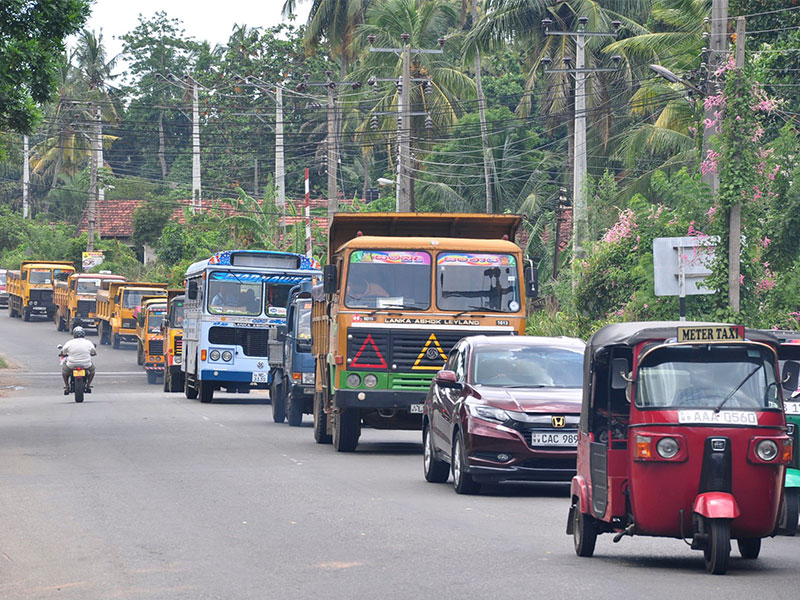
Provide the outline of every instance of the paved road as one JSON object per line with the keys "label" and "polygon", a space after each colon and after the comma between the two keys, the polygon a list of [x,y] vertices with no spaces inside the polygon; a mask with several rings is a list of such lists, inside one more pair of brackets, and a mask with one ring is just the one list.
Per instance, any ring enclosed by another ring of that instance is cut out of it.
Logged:
{"label": "paved road", "polygon": [[21,367],[0,373],[0,598],[6,600],[48,598],[86,599],[443,598],[630,598],[672,598],[702,595],[712,598],[797,598],[800,579],[800,537],[768,539],[757,562],[734,558],[728,576],[706,576],[701,556],[677,540],[627,539],[618,545],[601,536],[594,559],[578,559],[564,530],[568,500],[563,489],[537,486],[497,487],[478,497],[457,496],[449,485],[430,485],[423,480],[418,433],[366,431],[355,455],[339,455],[313,442],[309,417],[301,430],[274,424],[263,396],[225,396],[210,406],[149,386],[135,363],[135,351],[100,348],[96,391],[80,406],[61,395],[55,346],[66,338],[48,322],[26,323],[8,317],[0,311],[1,351]]}

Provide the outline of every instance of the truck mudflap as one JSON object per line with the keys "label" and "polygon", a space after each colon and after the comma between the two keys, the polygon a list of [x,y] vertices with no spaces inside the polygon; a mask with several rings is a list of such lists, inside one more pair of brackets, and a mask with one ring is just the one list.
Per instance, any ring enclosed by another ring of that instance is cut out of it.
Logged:
{"label": "truck mudflap", "polygon": [[[414,410],[425,402],[426,391],[384,390],[361,390],[337,390],[334,395],[334,406],[340,408],[348,408],[353,407],[365,409],[399,409]],[[413,405],[415,409],[411,409]]]}

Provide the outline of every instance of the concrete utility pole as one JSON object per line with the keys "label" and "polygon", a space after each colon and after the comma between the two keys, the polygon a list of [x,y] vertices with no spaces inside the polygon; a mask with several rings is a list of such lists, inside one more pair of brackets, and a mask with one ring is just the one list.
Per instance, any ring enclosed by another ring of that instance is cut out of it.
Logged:
{"label": "concrete utility pole", "polygon": [[[729,305],[734,312],[740,312],[740,266],[741,244],[741,204],[737,202],[730,207],[729,218]],[[736,43],[735,60],[736,70],[743,70],[745,63],[745,49],[746,25],[744,17],[738,17],[736,23]]]}
{"label": "concrete utility pole", "polygon": [[[715,95],[719,92],[719,79],[715,73],[727,59],[728,0],[712,0],[711,19],[710,53],[707,61],[708,75],[705,93],[707,97]],[[704,124],[703,139],[702,160],[706,160],[711,146],[710,141],[712,136],[718,134],[718,125],[707,129]],[[703,175],[703,180],[711,189],[715,198],[718,193],[719,187],[719,174],[716,169]],[[705,109],[704,120],[715,121],[714,112],[722,112],[720,107],[709,106]]]}
{"label": "concrete utility pole", "polygon": [[377,38],[373,35],[367,36],[370,43],[370,52],[394,53],[400,57],[402,62],[402,69],[400,87],[400,104],[399,108],[401,112],[399,138],[398,142],[399,150],[397,185],[397,197],[396,208],[398,212],[411,212],[414,208],[414,202],[412,188],[412,176],[410,143],[411,129],[411,117],[418,113],[411,112],[410,90],[411,86],[411,55],[426,54],[443,54],[444,37],[438,40],[439,49],[412,49],[409,43],[410,34],[404,32],[401,36],[403,43],[402,48],[377,48],[372,46]]}
{"label": "concrete utility pole", "polygon": [[22,210],[23,214],[23,218],[29,218],[29,199],[30,179],[29,162],[30,158],[29,149],[29,139],[27,135],[23,135],[23,183],[22,187],[23,201]]}
{"label": "concrete utility pole", "polygon": [[[480,53],[477,49],[474,60],[474,65],[476,89],[477,100],[480,123],[480,128],[483,156],[484,173],[486,194],[486,210],[487,214],[493,213],[492,170],[492,153],[488,141],[488,135],[485,110],[486,104],[482,86],[481,59]],[[475,28],[478,19],[477,6],[477,0],[472,0],[472,24]]]}
{"label": "concrete utility pole", "polygon": [[285,240],[286,234],[286,208],[285,185],[284,145],[283,106],[282,85],[277,85],[275,89],[276,95],[276,113],[275,134],[276,138],[275,163],[275,169],[277,200],[277,204],[281,211],[282,217],[282,232]]}
{"label": "concrete utility pole", "polygon": [[101,107],[89,104],[89,110],[94,110],[93,134],[91,137],[91,142],[92,150],[90,162],[90,178],[89,195],[87,205],[87,252],[94,251],[94,240],[96,229],[96,215],[100,193],[100,184],[98,180],[98,171],[102,164],[102,132]]}
{"label": "concrete utility pole", "polygon": [[197,82],[192,77],[191,81],[192,89],[192,146],[193,150],[192,173],[192,208],[193,214],[197,214],[201,210],[202,206],[201,174],[200,151],[199,114],[199,107],[198,86]]}
{"label": "concrete utility pole", "polygon": [[593,73],[617,71],[621,57],[616,55],[612,57],[614,68],[585,68],[585,51],[586,37],[616,37],[621,23],[617,21],[612,22],[615,32],[585,32],[588,17],[578,17],[578,30],[573,32],[552,31],[548,29],[553,23],[551,19],[543,19],[542,24],[545,29],[545,35],[569,36],[575,39],[576,47],[575,68],[571,68],[568,58],[564,59],[565,69],[548,69],[547,66],[552,62],[549,58],[541,60],[545,67],[545,73],[567,73],[573,76],[575,85],[574,133],[573,154],[574,165],[573,169],[573,262],[584,256],[584,245],[588,237],[589,226],[588,219],[588,208],[585,184],[587,167],[586,152],[586,76]]}
{"label": "concrete utility pole", "polygon": [[297,91],[304,92],[310,87],[317,86],[325,87],[327,91],[327,103],[328,107],[327,124],[327,135],[326,146],[327,150],[328,198],[328,217],[329,221],[338,210],[338,191],[337,187],[338,167],[337,122],[335,90],[340,85],[349,85],[353,89],[358,89],[363,85],[359,82],[337,82],[332,80],[332,71],[326,71],[326,82],[308,82],[309,74],[304,74],[304,81],[297,85]]}
{"label": "concrete utility pole", "polygon": [[305,222],[306,248],[306,256],[311,258],[313,253],[312,248],[311,223],[310,208],[310,192],[309,169],[305,167],[305,180],[304,184],[305,196],[305,206],[304,204]]}

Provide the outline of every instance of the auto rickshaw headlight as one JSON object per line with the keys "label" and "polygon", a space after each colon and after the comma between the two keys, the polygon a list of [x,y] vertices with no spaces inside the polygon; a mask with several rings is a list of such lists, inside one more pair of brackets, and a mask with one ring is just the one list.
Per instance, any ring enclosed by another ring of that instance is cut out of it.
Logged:
{"label": "auto rickshaw headlight", "polygon": [[679,450],[679,446],[676,440],[670,437],[664,437],[657,442],[656,447],[657,452],[661,458],[667,459],[671,459],[675,457]]}
{"label": "auto rickshaw headlight", "polygon": [[756,453],[758,458],[766,462],[774,461],[778,454],[778,445],[772,440],[761,440],[756,446]]}

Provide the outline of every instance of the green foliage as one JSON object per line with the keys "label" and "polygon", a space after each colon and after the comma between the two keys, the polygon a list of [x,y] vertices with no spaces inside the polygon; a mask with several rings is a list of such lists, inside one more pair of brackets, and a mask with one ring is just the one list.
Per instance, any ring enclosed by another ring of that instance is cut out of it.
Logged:
{"label": "green foliage", "polygon": [[149,201],[136,208],[133,214],[133,240],[136,245],[141,247],[145,244],[153,246],[157,243],[161,235],[165,225],[170,219],[174,211],[174,207],[171,202]]}
{"label": "green foliage", "polygon": [[89,14],[89,2],[85,0],[6,0],[0,4],[0,129],[29,134],[42,116],[38,105],[48,101],[55,91],[57,65],[64,50],[64,39],[79,30]]}

